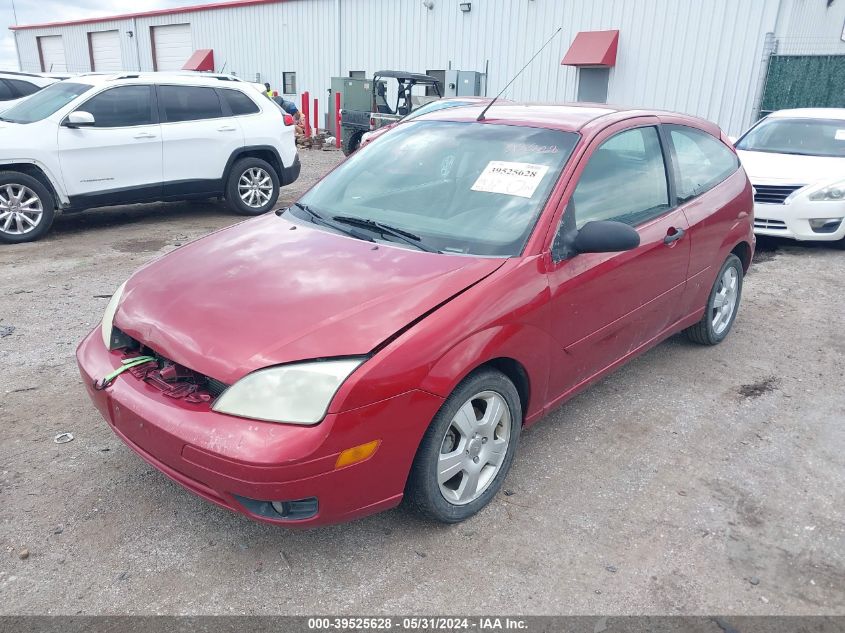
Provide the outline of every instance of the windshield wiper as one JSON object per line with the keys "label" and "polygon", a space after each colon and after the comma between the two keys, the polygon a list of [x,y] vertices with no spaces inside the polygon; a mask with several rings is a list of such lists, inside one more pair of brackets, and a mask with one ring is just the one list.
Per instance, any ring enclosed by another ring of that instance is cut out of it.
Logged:
{"label": "windshield wiper", "polygon": [[[344,226],[331,220],[325,218],[320,214],[308,205],[295,201],[294,206],[308,214],[312,222],[323,225],[350,236],[364,241],[371,242],[375,241],[372,237],[366,234]],[[277,211],[277,216],[284,212],[284,209]]]}
{"label": "windshield wiper", "polygon": [[351,216],[333,216],[333,220],[348,224],[360,226],[377,230],[384,234],[393,236],[406,243],[426,252],[431,252],[440,253],[440,251],[424,244],[421,237],[413,233],[385,224],[370,219]]}

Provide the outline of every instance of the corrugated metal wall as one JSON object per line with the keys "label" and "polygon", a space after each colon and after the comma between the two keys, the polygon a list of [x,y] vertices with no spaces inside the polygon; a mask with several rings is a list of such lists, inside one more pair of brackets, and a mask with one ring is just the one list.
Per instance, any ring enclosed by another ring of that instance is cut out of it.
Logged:
{"label": "corrugated metal wall", "polygon": [[[579,30],[620,29],[618,62],[611,71],[608,98],[611,103],[683,111],[714,120],[730,133],[736,134],[750,123],[760,82],[765,34],[778,30],[804,39],[824,30],[842,29],[842,16],[834,20],[825,0],[471,0],[471,12],[460,11],[460,0],[434,0],[430,10],[419,0],[291,0],[277,3],[62,27],[18,31],[17,38],[23,70],[38,70],[37,35],[63,34],[69,71],[89,71],[87,31],[120,28],[126,70],[152,70],[150,26],[190,22],[194,48],[213,48],[217,68],[253,80],[258,72],[261,79],[280,89],[283,71],[297,72],[297,89],[322,98],[324,112],[331,76],[362,69],[370,74],[385,67],[415,71],[454,69],[488,71],[488,94],[496,93],[560,25],[564,30],[504,95],[516,100],[563,101],[576,99],[577,69],[558,65]],[[833,8],[845,17],[845,2],[835,2]]]}

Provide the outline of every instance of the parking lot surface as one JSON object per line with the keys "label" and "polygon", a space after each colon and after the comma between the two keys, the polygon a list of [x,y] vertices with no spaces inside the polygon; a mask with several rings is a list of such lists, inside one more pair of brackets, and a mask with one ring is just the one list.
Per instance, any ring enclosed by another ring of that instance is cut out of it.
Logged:
{"label": "parking lot surface", "polygon": [[[217,201],[114,208],[59,218],[51,234],[42,242],[0,247],[0,612],[7,614],[311,614],[315,613],[586,614],[845,614],[845,310],[845,252],[831,247],[762,242],[733,331],[724,344],[704,349],[675,336],[560,408],[523,435],[515,464],[498,499],[474,518],[454,527],[426,523],[399,509],[345,525],[297,532],[254,522],[201,501],[144,463],[115,437],[87,399],[72,356],[79,340],[98,323],[111,292],[140,265],[204,234],[241,220]],[[280,204],[289,203],[342,157],[337,152],[303,151],[303,176],[283,192]],[[52,438],[63,431],[74,434],[71,442],[57,445]]]}

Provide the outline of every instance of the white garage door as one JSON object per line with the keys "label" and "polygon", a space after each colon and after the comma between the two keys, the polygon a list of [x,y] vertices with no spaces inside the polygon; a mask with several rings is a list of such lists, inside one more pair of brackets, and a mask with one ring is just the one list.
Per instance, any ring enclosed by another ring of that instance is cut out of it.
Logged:
{"label": "white garage door", "polygon": [[190,23],[174,25],[160,26],[153,27],[153,37],[155,65],[155,69],[159,71],[166,71],[181,70],[193,52],[191,29]]}
{"label": "white garage door", "polygon": [[67,72],[62,36],[57,35],[55,36],[43,36],[38,38],[39,47],[41,55],[43,70],[45,72]]}
{"label": "white garage door", "polygon": [[122,63],[120,39],[118,30],[111,31],[91,32],[90,36],[91,55],[93,64],[92,70],[103,72],[119,71],[122,70]]}

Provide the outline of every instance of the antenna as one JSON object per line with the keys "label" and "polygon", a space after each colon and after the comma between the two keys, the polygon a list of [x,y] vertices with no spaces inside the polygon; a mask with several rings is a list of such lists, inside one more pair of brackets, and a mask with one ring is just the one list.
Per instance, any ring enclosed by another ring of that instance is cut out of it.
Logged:
{"label": "antenna", "polygon": [[562,29],[560,26],[558,29],[532,57],[523,67],[506,85],[483,110],[479,115],[476,120],[481,121],[485,120],[485,114],[490,108],[507,89],[522,73]]}

